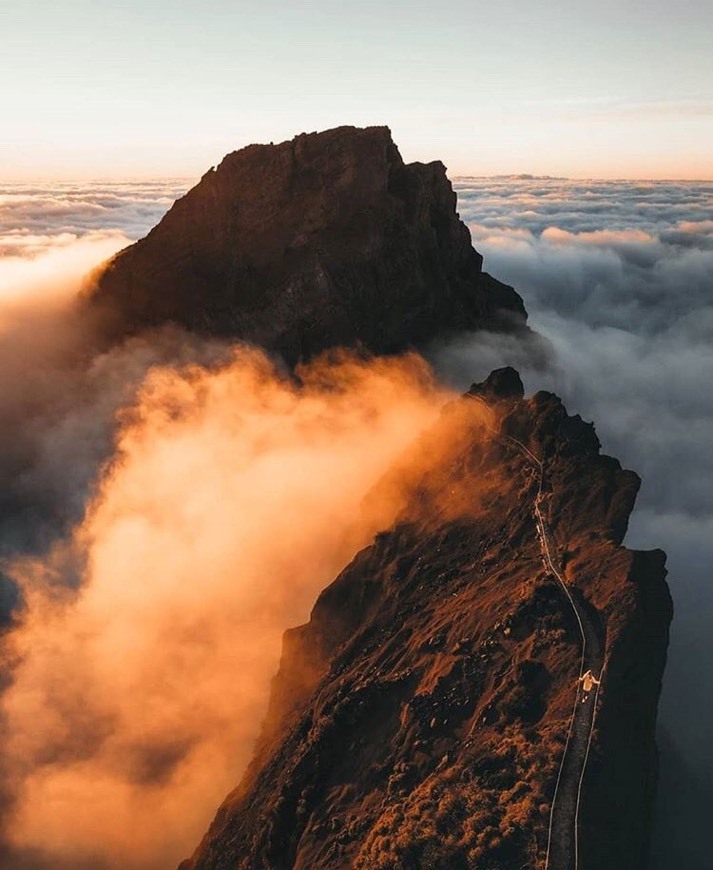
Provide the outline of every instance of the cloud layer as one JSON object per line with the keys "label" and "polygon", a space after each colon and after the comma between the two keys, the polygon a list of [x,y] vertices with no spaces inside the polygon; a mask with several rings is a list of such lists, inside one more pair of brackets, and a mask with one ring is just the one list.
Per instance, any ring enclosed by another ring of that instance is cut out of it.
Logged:
{"label": "cloud layer", "polygon": [[0,545],[3,611],[22,601],[0,646],[3,680],[12,675],[0,698],[0,866],[19,868],[143,868],[172,867],[195,846],[222,798],[240,776],[261,723],[285,628],[304,621],[318,593],[391,516],[398,505],[397,482],[363,505],[364,495],[435,416],[446,397],[420,358],[368,362],[340,356],[301,369],[299,387],[256,351],[197,338],[175,329],[157,330],[97,355],[92,349],[91,325],[75,316],[74,302],[86,272],[151,225],[167,205],[166,189],[140,187],[16,192],[0,209],[0,412],[6,424],[0,435]]}
{"label": "cloud layer", "polygon": [[[574,182],[558,179],[461,179],[456,185],[460,210],[489,271],[517,288],[525,300],[533,327],[551,339],[556,362],[549,372],[534,368],[516,345],[490,338],[464,341],[436,351],[437,365],[461,385],[507,361],[519,366],[529,389],[549,388],[561,395],[570,410],[594,421],[605,450],[642,475],[643,485],[626,540],[630,547],[666,549],[675,611],[669,661],[661,704],[660,724],[665,737],[662,764],[661,807],[656,822],[654,866],[665,870],[685,856],[688,868],[705,868],[710,854],[703,823],[701,792],[713,797],[713,755],[708,741],[713,717],[713,671],[709,666],[712,654],[713,596],[709,565],[713,564],[713,378],[713,184],[597,182]],[[697,714],[689,713],[694,698]]]}
{"label": "cloud layer", "polygon": [[146,233],[162,216],[176,198],[184,193],[188,185],[184,180],[169,181],[139,182],[107,185],[102,183],[37,185],[0,183],[0,258],[11,255],[32,256],[48,248],[69,244],[72,240],[92,233],[119,234],[132,241]]}
{"label": "cloud layer", "polygon": [[147,231],[169,206],[176,188],[173,184],[143,184],[102,185],[35,187],[17,184],[0,186],[0,415],[4,424],[0,432],[0,473],[4,482],[0,496],[0,555],[25,547],[35,547],[58,533],[58,529],[81,517],[88,489],[100,463],[110,452],[115,408],[128,401],[149,366],[165,360],[215,357],[219,350],[203,343],[167,332],[148,341],[138,340],[88,361],[92,340],[85,323],[79,326],[72,307],[84,276],[99,263]]}
{"label": "cloud layer", "polygon": [[[419,358],[367,363],[346,358],[315,363],[301,372],[301,387],[283,378],[259,352],[237,349],[221,367],[154,367],[143,382],[135,405],[123,412],[114,459],[105,471],[85,519],[69,541],[59,542],[47,558],[17,560],[8,567],[27,603],[19,624],[7,639],[6,660],[14,660],[13,681],[0,702],[4,723],[3,773],[13,803],[4,816],[6,841],[16,862],[29,853],[53,867],[157,868],[174,866],[194,848],[220,801],[235,783],[247,761],[263,715],[285,628],[305,620],[317,595],[385,522],[391,522],[398,499],[363,505],[363,497],[419,432],[432,423],[446,395],[433,386],[427,367]],[[67,589],[66,580],[75,571],[80,575],[80,590]]]}

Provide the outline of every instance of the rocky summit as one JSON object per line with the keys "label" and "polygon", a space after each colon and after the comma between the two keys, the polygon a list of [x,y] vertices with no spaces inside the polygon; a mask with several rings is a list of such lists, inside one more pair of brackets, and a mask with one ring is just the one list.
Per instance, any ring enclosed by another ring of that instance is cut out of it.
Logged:
{"label": "rocky summit", "polygon": [[113,339],[171,322],[201,333],[243,339],[279,353],[291,363],[331,347],[360,345],[378,354],[420,345],[457,331],[487,329],[527,334],[525,309],[517,292],[482,271],[482,258],[472,247],[469,231],[456,213],[456,197],[441,162],[405,164],[386,127],[343,127],[320,133],[305,134],[277,145],[252,145],[229,155],[176,203],[148,236],[118,254],[93,280],[89,290],[90,308],[104,315],[104,330]]}
{"label": "rocky summit", "polygon": [[234,792],[227,797],[199,848],[181,870],[320,868],[486,870],[642,870],[646,865],[650,816],[656,777],[654,726],[671,614],[662,551],[634,552],[620,546],[639,486],[638,476],[603,454],[592,426],[568,414],[557,396],[542,391],[525,400],[518,373],[504,368],[446,407],[436,427],[416,443],[399,472],[407,484],[398,522],[378,535],[319,597],[308,624],[287,632],[269,712],[253,763]]}

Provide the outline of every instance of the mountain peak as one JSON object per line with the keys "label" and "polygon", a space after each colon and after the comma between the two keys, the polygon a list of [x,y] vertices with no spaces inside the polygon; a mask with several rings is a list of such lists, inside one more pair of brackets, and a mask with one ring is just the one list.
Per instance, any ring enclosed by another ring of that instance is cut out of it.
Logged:
{"label": "mountain peak", "polygon": [[468,391],[468,395],[482,397],[489,400],[522,399],[524,395],[524,387],[519,374],[513,367],[507,366],[495,370],[481,383],[474,383]]}
{"label": "mountain peak", "polygon": [[143,239],[119,253],[96,278],[89,294],[89,306],[104,313],[108,335],[114,339],[171,321],[200,333],[243,339],[283,355],[291,363],[333,346],[363,346],[377,353],[396,352],[457,331],[472,330],[527,331],[525,309],[518,293],[482,272],[482,257],[473,249],[469,232],[456,213],[456,197],[442,163],[404,163],[387,127],[340,127],[322,132],[303,134],[280,144],[250,145],[229,155],[171,208],[160,223]]}

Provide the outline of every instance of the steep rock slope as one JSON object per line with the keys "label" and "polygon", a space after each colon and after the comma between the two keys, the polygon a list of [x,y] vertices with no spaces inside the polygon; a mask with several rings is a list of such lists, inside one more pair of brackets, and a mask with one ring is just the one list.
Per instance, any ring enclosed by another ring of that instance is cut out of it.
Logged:
{"label": "steep rock slope", "polygon": [[[656,767],[654,725],[671,611],[662,552],[634,553],[620,546],[639,485],[637,476],[602,454],[593,427],[567,414],[557,396],[542,392],[525,401],[518,376],[503,369],[446,408],[437,427],[416,444],[404,464],[382,487],[404,486],[401,519],[358,556],[319,597],[308,624],[286,633],[281,669],[274,682],[271,705],[254,761],[239,786],[226,800],[193,858],[182,865],[183,870],[282,868],[438,868],[639,870],[645,866]],[[579,679],[586,665],[602,683],[586,692]],[[589,646],[582,657],[582,624]]]}
{"label": "steep rock slope", "polygon": [[526,333],[524,305],[515,291],[482,272],[482,257],[472,248],[469,232],[456,213],[456,198],[441,162],[404,164],[387,127],[343,127],[321,133],[305,134],[277,145],[253,145],[231,154],[178,201],[148,236],[118,254],[95,279],[89,293],[90,309],[104,313],[107,335],[117,337],[171,321],[206,334],[242,338],[281,353],[290,363],[332,346],[362,344],[376,352],[390,352],[459,330],[486,328]]}

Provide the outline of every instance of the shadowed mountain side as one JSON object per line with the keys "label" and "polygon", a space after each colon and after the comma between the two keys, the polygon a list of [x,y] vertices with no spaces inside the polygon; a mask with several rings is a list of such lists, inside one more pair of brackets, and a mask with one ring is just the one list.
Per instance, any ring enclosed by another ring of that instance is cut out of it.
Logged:
{"label": "shadowed mountain side", "polygon": [[[542,392],[525,401],[517,375],[505,369],[470,392],[490,404],[464,399],[447,406],[437,426],[413,447],[398,474],[410,481],[399,521],[364,550],[319,597],[308,624],[288,632],[265,726],[253,761],[238,788],[226,799],[199,848],[181,870],[329,868],[466,870],[475,867],[509,870],[544,867],[555,787],[575,702],[596,706],[590,750],[554,811],[553,832],[575,826],[581,869],[642,870],[646,865],[650,818],[656,774],[654,728],[671,611],[662,552],[634,553],[620,546],[640,483],[637,476],[600,452],[593,426],[568,415],[556,396]],[[604,658],[599,696],[579,688],[582,638],[562,583],[585,615]],[[535,505],[540,509],[549,552],[562,581],[547,568]],[[569,870],[570,854],[563,854],[561,867],[550,861],[549,870]],[[576,789],[582,769],[581,800]]]}
{"label": "shadowed mountain side", "polygon": [[[701,844],[705,838],[710,816],[710,808],[713,804],[713,787],[706,777],[704,768],[690,764],[672,737],[663,728],[659,728],[658,743],[660,754],[660,773],[657,794],[657,807],[652,842],[650,870],[671,870],[670,854],[675,854],[680,867],[692,870],[704,869],[710,861],[710,852],[704,857]],[[690,709],[684,711],[700,724],[700,728],[707,734],[708,718],[697,697]],[[671,844],[676,848],[674,853]]]}
{"label": "shadowed mountain side", "polygon": [[404,164],[387,127],[342,127],[321,133],[303,134],[277,145],[252,145],[229,155],[173,206],[148,236],[118,254],[96,277],[88,291],[90,307],[103,313],[108,337],[116,338],[170,321],[200,333],[244,339],[281,354],[290,364],[329,347],[363,345],[376,353],[393,352],[457,331],[483,329],[513,332],[532,338],[522,300],[515,291],[482,271],[482,257],[472,248],[470,234],[456,212],[456,197],[441,162]]}

